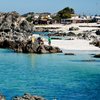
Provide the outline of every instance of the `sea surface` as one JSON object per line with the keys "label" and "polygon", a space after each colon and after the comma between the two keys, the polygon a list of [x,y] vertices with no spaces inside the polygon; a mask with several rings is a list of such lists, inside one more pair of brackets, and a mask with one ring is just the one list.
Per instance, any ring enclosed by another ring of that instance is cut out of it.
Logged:
{"label": "sea surface", "polygon": [[54,98],[57,100],[100,100],[100,59],[94,58],[93,57],[92,52],[76,52],[76,55],[72,56],[64,55],[63,53],[61,54],[39,54],[41,55],[33,54],[28,54],[16,53],[12,51],[8,50],[0,49],[0,93],[4,94],[7,98],[7,100],[12,100],[10,99],[14,96],[20,96],[24,94],[25,93],[30,93],[33,95],[37,95],[42,96],[48,100],[53,100]]}

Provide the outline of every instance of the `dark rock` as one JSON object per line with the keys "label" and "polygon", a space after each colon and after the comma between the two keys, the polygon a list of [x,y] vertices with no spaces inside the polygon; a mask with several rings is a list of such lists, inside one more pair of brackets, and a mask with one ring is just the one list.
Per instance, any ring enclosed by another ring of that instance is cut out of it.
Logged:
{"label": "dark rock", "polygon": [[32,95],[28,93],[26,94],[25,94],[21,97],[15,97],[11,100],[47,100],[43,98],[44,97],[36,96],[32,96]]}
{"label": "dark rock", "polygon": [[45,49],[50,53],[62,53],[62,49],[61,51],[58,47],[47,46],[44,46]]}
{"label": "dark rock", "polygon": [[66,34],[68,35],[66,36],[76,36],[76,34],[72,32],[70,32]]}
{"label": "dark rock", "polygon": [[[3,39],[6,35],[12,36],[12,40],[13,38],[13,37],[15,34],[18,38],[19,36],[22,37],[24,39],[30,35],[32,34],[33,30],[32,26],[33,27],[25,18],[24,18],[16,12],[13,12],[9,13],[0,13],[0,34]],[[5,34],[2,35],[2,33],[4,33],[5,31]]]}
{"label": "dark rock", "polygon": [[76,55],[73,53],[66,53],[63,55]]}
{"label": "dark rock", "polygon": [[26,41],[12,40],[14,41],[10,40],[5,39],[5,40],[0,41],[0,48],[5,48],[14,50],[15,52],[22,53],[35,53],[42,54],[46,53],[44,54],[49,53],[61,53],[62,51],[57,47],[47,46],[43,44],[39,45],[38,43],[36,47],[36,44],[33,44],[32,41],[28,40]]}
{"label": "dark rock", "polygon": [[58,48],[50,46],[45,46],[44,44],[40,45],[39,44],[35,46],[35,44],[30,40],[27,38],[30,37],[32,34],[33,30],[32,26],[33,27],[27,20],[16,12],[13,12],[9,13],[0,13],[0,48],[5,48],[14,50],[15,52],[28,53],[41,53],[39,54],[46,53],[58,53],[62,51]]}
{"label": "dark rock", "polygon": [[89,54],[92,55],[96,55],[94,54]]}
{"label": "dark rock", "polygon": [[80,29],[77,27],[71,27],[70,26],[69,31],[76,31]]}
{"label": "dark rock", "polygon": [[31,32],[31,28],[29,24],[26,20],[23,20],[20,24],[20,28],[28,32]]}
{"label": "dark rock", "polygon": [[95,58],[100,58],[100,54],[95,54],[97,55],[94,55]]}
{"label": "dark rock", "polygon": [[89,60],[80,60],[83,62],[95,62],[97,60],[91,59]]}
{"label": "dark rock", "polygon": [[100,41],[98,40],[94,41],[89,43],[100,48]]}
{"label": "dark rock", "polygon": [[96,35],[100,35],[100,30],[97,30],[96,33]]}
{"label": "dark rock", "polygon": [[4,97],[1,93],[0,95],[0,100],[6,100],[5,95]]}
{"label": "dark rock", "polygon": [[45,35],[54,36],[66,36],[68,34],[64,33],[62,33],[56,32],[58,33],[53,33],[49,34],[51,33],[47,34]]}

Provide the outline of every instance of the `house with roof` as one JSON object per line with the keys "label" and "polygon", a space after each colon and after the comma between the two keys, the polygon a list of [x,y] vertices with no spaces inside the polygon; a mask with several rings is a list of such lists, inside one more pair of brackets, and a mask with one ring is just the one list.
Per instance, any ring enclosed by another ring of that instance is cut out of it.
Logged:
{"label": "house with roof", "polygon": [[100,25],[100,16],[95,16],[94,18],[98,25],[99,23]]}
{"label": "house with roof", "polygon": [[91,18],[88,16],[73,16],[73,17],[65,19],[61,19],[61,24],[65,24],[74,23],[87,23],[91,21]]}
{"label": "house with roof", "polygon": [[38,18],[38,24],[52,24],[52,18],[50,13],[40,13],[39,17]]}

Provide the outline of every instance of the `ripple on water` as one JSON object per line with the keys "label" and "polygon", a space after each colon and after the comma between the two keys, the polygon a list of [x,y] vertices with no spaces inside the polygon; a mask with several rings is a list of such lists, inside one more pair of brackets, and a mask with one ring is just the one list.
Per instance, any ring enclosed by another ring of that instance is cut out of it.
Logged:
{"label": "ripple on water", "polygon": [[0,50],[0,91],[4,94],[6,95],[8,100],[12,97],[16,95],[21,95],[25,93],[26,92],[28,92],[34,95],[40,95],[45,97],[49,100],[52,100],[53,98],[57,98],[57,100],[100,100],[100,60],[92,58],[92,56],[87,54],[77,54],[74,56],[66,56],[62,54],[45,54],[41,55],[31,54],[22,54],[14,53],[8,50],[2,50],[4,49]]}

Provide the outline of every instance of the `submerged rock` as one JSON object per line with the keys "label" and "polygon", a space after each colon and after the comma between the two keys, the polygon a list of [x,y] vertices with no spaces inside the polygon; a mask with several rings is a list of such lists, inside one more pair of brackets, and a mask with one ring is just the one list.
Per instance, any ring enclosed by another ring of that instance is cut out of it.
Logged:
{"label": "submerged rock", "polygon": [[1,93],[0,95],[0,100],[6,100],[5,95],[4,97]]}
{"label": "submerged rock", "polygon": [[94,55],[95,58],[100,58],[100,54],[95,54],[97,55]]}
{"label": "submerged rock", "polygon": [[19,97],[17,96],[12,99],[13,100],[47,100],[42,97],[38,96],[32,96],[32,95],[28,93],[26,94],[22,95],[24,96]]}
{"label": "submerged rock", "polygon": [[66,53],[63,55],[76,55],[73,53]]}
{"label": "submerged rock", "polygon": [[97,60],[93,59],[89,59],[91,60],[80,60],[83,62],[95,62]]}

